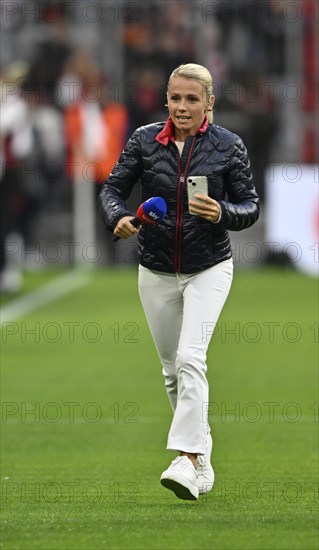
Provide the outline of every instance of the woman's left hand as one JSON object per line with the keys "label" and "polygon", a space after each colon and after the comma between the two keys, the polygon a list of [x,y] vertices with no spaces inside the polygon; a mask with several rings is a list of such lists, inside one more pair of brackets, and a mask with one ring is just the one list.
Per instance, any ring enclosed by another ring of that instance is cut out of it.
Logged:
{"label": "woman's left hand", "polygon": [[206,195],[196,194],[195,197],[201,203],[190,200],[189,204],[190,208],[190,212],[199,216],[208,221],[213,222],[217,222],[220,216],[221,210],[219,203],[210,197]]}

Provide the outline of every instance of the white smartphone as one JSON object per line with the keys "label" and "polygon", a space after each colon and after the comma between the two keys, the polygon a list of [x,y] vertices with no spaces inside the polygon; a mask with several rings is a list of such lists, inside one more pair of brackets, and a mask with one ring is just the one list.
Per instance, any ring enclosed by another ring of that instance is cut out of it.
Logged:
{"label": "white smartphone", "polygon": [[[195,194],[208,195],[208,181],[206,176],[187,176],[187,181],[188,204],[190,200],[197,202],[200,202],[196,199]],[[190,211],[190,205],[189,208],[189,213],[193,215],[198,215]]]}

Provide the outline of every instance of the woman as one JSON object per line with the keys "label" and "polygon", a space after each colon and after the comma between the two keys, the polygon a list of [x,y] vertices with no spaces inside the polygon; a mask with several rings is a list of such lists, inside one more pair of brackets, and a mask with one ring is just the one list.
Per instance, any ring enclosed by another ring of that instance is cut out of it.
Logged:
{"label": "woman", "polygon": [[[141,300],[162,365],[166,388],[174,413],[166,448],[180,452],[160,478],[162,485],[172,490],[181,499],[193,500],[213,489],[214,473],[210,461],[212,442],[207,415],[208,392],[206,354],[212,332],[207,336],[205,328],[215,326],[231,286],[233,268],[228,230],[241,230],[250,226],[259,218],[259,200],[253,185],[247,153],[241,138],[227,130],[212,124],[212,113],[214,102],[212,77],[207,69],[197,64],[185,64],[175,69],[169,79],[167,92],[168,120],[139,128],[133,134],[100,194],[104,222],[116,236],[126,239],[139,231],[130,223],[132,217],[125,204],[136,181],[141,178],[142,201],[154,196],[164,197],[168,208],[166,217],[159,224],[142,226],[139,233],[139,291]],[[196,201],[187,199],[186,176],[206,176],[208,181],[208,195],[195,195]]]}

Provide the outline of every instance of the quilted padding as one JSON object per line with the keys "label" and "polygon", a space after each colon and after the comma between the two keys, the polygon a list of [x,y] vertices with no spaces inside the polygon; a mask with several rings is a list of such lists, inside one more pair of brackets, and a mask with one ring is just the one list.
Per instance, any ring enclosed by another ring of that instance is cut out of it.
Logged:
{"label": "quilted padding", "polygon": [[[230,258],[231,250],[228,230],[237,231],[247,228],[257,221],[259,214],[259,199],[254,187],[247,151],[240,137],[225,129],[215,125],[209,125],[204,132],[186,138],[181,158],[173,137],[165,145],[155,139],[165,126],[165,121],[142,127],[136,130],[128,142],[112,172],[102,188],[100,196],[101,212],[107,228],[112,231],[121,217],[132,214],[127,208],[126,203],[134,185],[139,181],[141,188],[141,202],[153,196],[160,196],[164,198],[168,208],[166,217],[156,225],[143,225],[139,234],[139,260],[142,265],[150,269],[166,272],[195,273]],[[209,196],[219,202],[222,210],[221,220],[215,224],[193,215],[189,215],[186,182],[186,176],[204,175],[208,178]]]}

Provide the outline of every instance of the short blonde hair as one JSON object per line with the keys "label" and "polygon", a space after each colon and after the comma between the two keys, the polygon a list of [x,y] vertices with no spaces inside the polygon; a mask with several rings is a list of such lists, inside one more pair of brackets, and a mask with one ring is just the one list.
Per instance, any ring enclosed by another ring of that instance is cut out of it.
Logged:
{"label": "short blonde hair", "polygon": [[[173,77],[178,76],[189,79],[195,80],[202,84],[206,97],[206,99],[209,103],[213,94],[213,78],[208,69],[201,65],[192,63],[187,64],[183,64],[177,67],[171,74],[168,81],[168,88],[170,84]],[[213,112],[208,110],[207,116],[210,123],[214,122],[213,121]]]}

